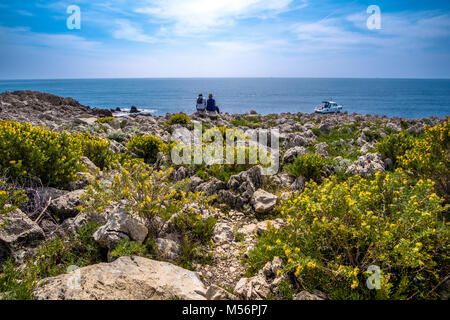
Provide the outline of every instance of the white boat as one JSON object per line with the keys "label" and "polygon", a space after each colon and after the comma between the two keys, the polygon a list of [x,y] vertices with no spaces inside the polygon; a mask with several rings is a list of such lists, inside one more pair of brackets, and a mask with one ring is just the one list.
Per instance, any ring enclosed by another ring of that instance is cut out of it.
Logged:
{"label": "white boat", "polygon": [[336,102],[327,100],[322,102],[323,104],[324,105],[315,108],[315,113],[327,114],[330,113],[340,113],[343,108],[343,106],[342,105],[338,105]]}

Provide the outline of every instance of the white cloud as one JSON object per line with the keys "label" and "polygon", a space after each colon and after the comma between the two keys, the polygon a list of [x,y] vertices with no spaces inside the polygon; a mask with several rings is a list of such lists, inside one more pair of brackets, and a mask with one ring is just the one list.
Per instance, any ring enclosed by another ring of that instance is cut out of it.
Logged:
{"label": "white cloud", "polygon": [[121,39],[138,42],[148,43],[152,43],[156,42],[156,39],[143,33],[143,31],[138,27],[131,24],[128,20],[121,19],[116,21],[119,28],[113,32],[113,36],[117,39]]}
{"label": "white cloud", "polygon": [[87,53],[92,52],[100,48],[100,42],[86,40],[85,38],[71,34],[54,34],[31,32],[27,27],[18,27],[12,28],[0,26],[0,42],[4,44],[15,45],[22,45],[44,47],[55,49],[79,51],[85,52]]}
{"label": "white cloud", "polygon": [[140,8],[135,10],[136,12],[148,15],[151,19],[160,19],[174,25],[173,31],[177,34],[199,33],[221,26],[231,25],[235,23],[236,19],[259,16],[267,14],[274,14],[282,12],[288,9],[293,0],[193,0],[189,1],[183,0],[158,0],[151,1],[149,6]]}

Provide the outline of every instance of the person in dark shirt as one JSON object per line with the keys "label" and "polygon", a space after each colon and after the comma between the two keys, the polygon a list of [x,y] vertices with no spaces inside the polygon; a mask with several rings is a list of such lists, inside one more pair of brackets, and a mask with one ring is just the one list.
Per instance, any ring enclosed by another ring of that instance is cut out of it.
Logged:
{"label": "person in dark shirt", "polygon": [[210,112],[215,112],[220,113],[219,108],[217,107],[215,99],[213,99],[213,95],[211,94],[209,94],[209,100],[208,98],[207,103],[206,110]]}

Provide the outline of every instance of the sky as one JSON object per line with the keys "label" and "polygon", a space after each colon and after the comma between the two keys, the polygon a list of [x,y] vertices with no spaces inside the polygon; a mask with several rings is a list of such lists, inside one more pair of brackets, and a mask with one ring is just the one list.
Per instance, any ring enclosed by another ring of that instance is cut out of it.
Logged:
{"label": "sky", "polygon": [[[332,1],[302,0],[119,0],[100,1],[78,0],[60,1],[0,0],[0,79],[116,78],[227,77],[326,77],[377,78],[450,78],[450,0],[421,1],[405,0]],[[75,4],[80,10],[80,28],[67,28],[72,12],[67,9]],[[369,6],[377,6],[380,12],[368,10]]]}

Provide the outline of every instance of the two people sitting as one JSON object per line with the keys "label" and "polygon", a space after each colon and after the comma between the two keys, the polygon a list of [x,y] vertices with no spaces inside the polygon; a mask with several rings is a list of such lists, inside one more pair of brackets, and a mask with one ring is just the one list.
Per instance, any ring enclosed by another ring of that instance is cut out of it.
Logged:
{"label": "two people sitting", "polygon": [[213,95],[209,93],[209,98],[205,99],[202,94],[199,94],[196,105],[197,112],[202,113],[203,113],[207,111],[209,115],[220,114],[220,111],[216,103],[215,99],[213,99]]}

